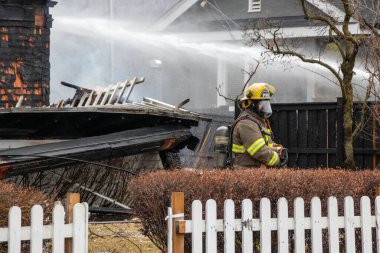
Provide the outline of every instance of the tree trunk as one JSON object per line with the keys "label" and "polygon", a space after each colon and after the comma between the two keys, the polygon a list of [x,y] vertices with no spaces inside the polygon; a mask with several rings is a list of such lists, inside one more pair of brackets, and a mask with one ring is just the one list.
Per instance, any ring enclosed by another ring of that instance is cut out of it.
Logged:
{"label": "tree trunk", "polygon": [[351,168],[355,168],[354,152],[353,147],[353,118],[352,114],[353,110],[353,97],[351,96],[346,96],[346,98],[344,98],[343,105],[343,119],[344,139],[345,159],[345,163],[346,167]]}
{"label": "tree trunk", "polygon": [[342,89],[343,99],[343,122],[344,138],[345,160],[345,166],[348,168],[355,168],[355,163],[353,145],[353,87],[352,85],[353,71],[355,60],[351,58],[346,64],[342,64],[341,67],[343,75]]}

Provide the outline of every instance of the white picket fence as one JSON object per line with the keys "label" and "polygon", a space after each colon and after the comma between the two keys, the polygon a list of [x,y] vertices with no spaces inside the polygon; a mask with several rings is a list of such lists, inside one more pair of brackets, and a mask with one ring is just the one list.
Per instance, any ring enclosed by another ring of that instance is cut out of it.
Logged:
{"label": "white picket fence", "polygon": [[[192,239],[192,253],[198,253],[202,252],[204,242],[207,253],[217,253],[217,233],[224,232],[224,253],[230,253],[235,252],[235,233],[242,231],[242,253],[250,253],[254,251],[253,238],[253,233],[260,233],[260,252],[271,253],[272,240],[270,231],[277,231],[277,253],[289,253],[289,231],[294,230],[294,248],[296,253],[304,253],[306,245],[305,238],[305,230],[311,230],[311,244],[312,252],[322,252],[323,241],[322,230],[328,229],[328,240],[329,252],[340,253],[339,244],[340,236],[339,229],[344,229],[345,247],[345,252],[350,253],[355,252],[356,243],[361,243],[361,252],[365,253],[372,252],[372,228],[376,228],[376,252],[380,253],[380,196],[375,199],[375,215],[371,216],[371,205],[369,197],[362,197],[360,201],[360,216],[354,216],[354,202],[352,197],[345,197],[344,202],[344,216],[338,216],[338,205],[336,197],[329,197],[328,202],[328,217],[321,217],[321,202],[318,197],[314,197],[311,202],[311,212],[309,217],[305,217],[304,206],[304,201],[301,197],[294,200],[294,217],[288,217],[288,201],[284,198],[279,199],[277,203],[277,218],[271,218],[271,204],[269,199],[263,198],[260,202],[259,218],[252,218],[253,207],[251,200],[245,199],[242,203],[242,219],[235,219],[235,206],[233,200],[225,200],[224,205],[224,219],[217,219],[217,206],[215,200],[210,199],[206,203],[205,220],[202,219],[202,203],[198,199],[192,202],[192,219],[184,221],[185,233],[191,233]],[[168,253],[172,252],[172,233],[176,233],[170,227],[173,221],[183,220],[183,215],[178,214],[171,218],[171,208],[169,208],[168,225]],[[355,228],[361,228],[361,242],[355,242]],[[205,231],[205,242],[202,238]]]}
{"label": "white picket fence", "polygon": [[0,243],[4,242],[8,242],[8,253],[17,253],[21,252],[21,241],[30,241],[30,250],[27,252],[36,253],[43,253],[43,239],[52,239],[52,253],[65,253],[65,238],[73,238],[73,253],[88,253],[88,207],[87,203],[75,204],[73,212],[73,224],[65,224],[65,212],[63,206],[58,202],[53,209],[52,221],[52,225],[43,225],[43,208],[39,205],[33,206],[31,210],[31,226],[21,227],[21,209],[16,206],[12,207],[9,211],[8,224],[8,228],[0,228]]}

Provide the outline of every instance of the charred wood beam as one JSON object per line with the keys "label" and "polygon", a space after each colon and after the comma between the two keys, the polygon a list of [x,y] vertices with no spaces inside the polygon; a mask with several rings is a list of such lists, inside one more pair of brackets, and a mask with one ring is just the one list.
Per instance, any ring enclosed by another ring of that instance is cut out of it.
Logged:
{"label": "charred wood beam", "polygon": [[199,117],[195,116],[167,111],[162,111],[143,107],[139,108],[115,107],[102,108],[98,107],[93,108],[82,107],[78,108],[22,108],[0,109],[0,122],[2,122],[0,129],[0,137],[3,139],[68,139],[95,136],[135,129],[143,127],[148,127],[167,124],[174,124],[183,125],[188,127],[198,125]]}
{"label": "charred wood beam", "polygon": [[0,176],[3,178],[35,172],[47,170],[78,163],[75,161],[64,159],[69,158],[96,161],[106,159],[111,154],[115,157],[127,156],[144,152],[161,151],[166,150],[177,149],[178,146],[182,147],[189,140],[192,135],[189,129],[185,127],[174,125],[167,125],[165,126],[152,127],[126,131],[100,136],[77,139],[69,141],[59,142],[14,149],[0,152],[0,157],[2,157],[2,162],[0,165]]}

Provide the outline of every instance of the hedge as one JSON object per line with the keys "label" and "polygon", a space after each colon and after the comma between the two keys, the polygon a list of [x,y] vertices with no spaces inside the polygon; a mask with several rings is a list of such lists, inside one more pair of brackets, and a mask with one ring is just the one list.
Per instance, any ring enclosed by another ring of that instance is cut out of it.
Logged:
{"label": "hedge", "polygon": [[[327,215],[326,204],[329,196],[334,196],[338,198],[339,215],[343,215],[343,199],[347,196],[353,196],[355,203],[355,213],[359,214],[359,200],[361,196],[368,196],[373,200],[375,196],[375,187],[380,186],[380,173],[376,171],[350,171],[327,169],[305,170],[281,169],[270,169],[264,170],[250,169],[242,170],[190,170],[160,171],[141,175],[130,182],[128,190],[134,200],[134,205],[143,223],[144,232],[161,250],[166,251],[166,232],[167,227],[165,219],[170,202],[171,192],[180,191],[185,192],[185,219],[191,219],[191,202],[196,199],[201,200],[203,204],[211,198],[216,200],[218,208],[218,218],[222,218],[223,210],[223,203],[226,198],[235,200],[236,217],[240,216],[241,212],[240,208],[242,200],[247,198],[252,200],[254,205],[254,217],[259,217],[259,202],[261,198],[266,197],[270,199],[272,204],[272,217],[276,217],[276,203],[279,198],[284,197],[289,201],[289,216],[293,213],[293,200],[297,197],[302,197],[305,201],[305,214],[309,214],[310,201],[315,195],[321,198],[323,208],[322,215]],[[186,246],[189,247],[189,241],[187,240]]]}

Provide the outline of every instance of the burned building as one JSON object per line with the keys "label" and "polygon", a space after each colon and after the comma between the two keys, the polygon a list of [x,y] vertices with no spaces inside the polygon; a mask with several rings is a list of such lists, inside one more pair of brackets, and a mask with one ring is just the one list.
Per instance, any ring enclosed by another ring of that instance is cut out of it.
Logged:
{"label": "burned building", "polygon": [[[130,178],[145,170],[177,168],[180,162],[179,152],[184,149],[196,150],[199,139],[191,133],[191,128],[198,126],[199,121],[206,120],[198,114],[183,108],[191,99],[177,100],[175,105],[168,104],[149,97],[143,97],[142,101],[132,100],[131,93],[136,85],[144,82],[145,78],[139,77],[116,83],[112,82],[106,87],[86,88],[65,82],[61,84],[75,89],[74,97],[54,103],[49,103],[50,85],[50,31],[52,20],[49,10],[56,2],[48,0],[0,0],[0,123],[0,179],[27,186],[39,187],[40,191],[59,198],[71,189],[80,190],[90,195],[82,195],[82,199],[92,205],[102,206],[111,197],[125,204],[125,189]],[[98,197],[104,201],[99,203]],[[84,60],[78,57],[78,61]]]}
{"label": "burned building", "polygon": [[35,106],[41,106],[49,104],[49,97],[50,65],[49,61],[50,45],[50,30],[52,23],[52,19],[48,8],[54,6],[56,2],[48,0],[0,0],[0,107],[15,107],[18,101],[21,99],[24,105]]}

